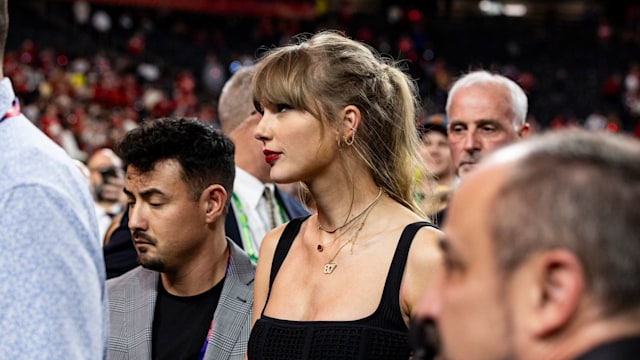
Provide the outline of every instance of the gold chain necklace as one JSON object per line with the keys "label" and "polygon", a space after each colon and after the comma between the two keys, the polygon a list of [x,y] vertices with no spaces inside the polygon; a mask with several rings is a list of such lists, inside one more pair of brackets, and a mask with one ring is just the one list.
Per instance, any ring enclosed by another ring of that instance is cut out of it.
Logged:
{"label": "gold chain necklace", "polygon": [[[318,220],[318,229],[327,233],[332,234],[339,230],[344,228],[353,223],[359,218],[363,216],[371,207],[375,205],[380,198],[382,194],[382,188],[380,188],[377,196],[373,199],[371,203],[366,206],[363,210],[352,218],[347,221],[347,220],[341,225],[332,230],[327,230],[322,227]],[[320,244],[317,251],[322,251]]]}
{"label": "gold chain necklace", "polygon": [[[363,228],[369,215],[370,211],[373,207],[379,200],[381,196],[381,191],[374,200],[365,210],[362,214],[366,214],[358,228],[350,239],[343,243],[335,253],[328,261],[324,266],[323,271],[324,274],[330,274],[336,269],[337,265],[334,261],[343,248],[348,244],[352,244],[351,251],[353,255],[353,244],[357,238],[360,232]],[[322,252],[321,245],[318,245],[318,251]]]}

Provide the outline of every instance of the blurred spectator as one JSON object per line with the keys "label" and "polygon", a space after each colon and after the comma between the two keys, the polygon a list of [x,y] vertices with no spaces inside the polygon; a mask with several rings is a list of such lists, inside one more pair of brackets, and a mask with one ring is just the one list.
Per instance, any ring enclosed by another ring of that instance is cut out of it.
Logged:
{"label": "blurred spectator", "polygon": [[[640,200],[640,143],[635,139],[613,134],[569,130],[545,135],[497,150],[463,181],[451,200],[449,216],[439,243],[444,260],[435,281],[429,286],[415,312],[413,330],[425,330],[418,342],[429,344],[431,339],[439,339],[440,357],[452,360],[499,359],[616,360],[637,359],[640,352],[640,264],[640,213],[637,205]],[[429,323],[436,325],[438,336],[423,336],[431,333]]]}
{"label": "blurred spectator", "polygon": [[[339,29],[384,53],[399,54],[406,62],[406,70],[416,81],[427,113],[444,112],[447,92],[455,75],[478,67],[490,68],[512,79],[522,86],[530,100],[530,114],[544,130],[558,123],[554,119],[572,112],[572,123],[581,127],[592,112],[615,113],[620,131],[633,131],[640,116],[638,93],[624,89],[625,79],[635,76],[633,62],[639,57],[640,31],[636,6],[617,6],[608,12],[592,10],[580,20],[560,21],[557,13],[541,21],[520,18],[517,22],[498,17],[488,19],[478,16],[442,18],[427,7],[393,4],[360,8],[352,3],[336,8],[324,1],[312,18],[306,18],[299,12],[300,19],[283,19],[276,17],[251,17],[255,8],[229,18],[218,14],[181,12],[176,10],[136,9],[120,6],[104,7],[92,4],[46,1],[42,2],[12,2],[22,18],[43,20],[35,27],[32,20],[15,22],[13,46],[5,60],[6,73],[13,81],[24,108],[37,115],[31,121],[46,129],[45,108],[61,96],[67,96],[90,116],[75,127],[67,123],[66,116],[73,109],[59,109],[60,125],[53,137],[77,158],[83,158],[98,148],[111,145],[124,135],[111,115],[129,107],[137,113],[133,121],[170,115],[197,116],[204,112],[208,122],[216,123],[215,115],[209,112],[234,66],[253,61],[264,49],[291,41],[291,34],[330,27]],[[286,2],[277,8],[295,7],[297,2]],[[89,107],[99,107],[98,116]],[[69,19],[58,23],[54,18]],[[487,35],[495,41],[486,43]]]}
{"label": "blurred spectator", "polygon": [[9,22],[7,0],[0,2],[0,106],[0,151],[2,158],[0,165],[0,229],[0,332],[0,352],[4,359],[102,359],[106,351],[106,332],[108,325],[104,267],[93,206],[86,179],[68,155],[30,122],[20,111],[20,104],[9,79],[4,77],[2,63]]}
{"label": "blurred spectator", "polygon": [[513,81],[499,74],[492,74],[486,71],[473,71],[463,76],[454,83],[449,93],[446,107],[448,122],[448,136],[457,173],[462,178],[473,170],[482,157],[498,148],[525,137],[529,135],[530,127],[526,120],[528,105],[528,99],[522,88]]}
{"label": "blurred spectator", "polygon": [[[456,167],[452,157],[451,150],[447,136],[447,122],[444,114],[435,114],[425,118],[418,128],[421,140],[420,148],[420,152],[430,174],[423,183],[422,196],[423,211],[429,215],[434,215],[445,208],[455,185],[456,179]],[[430,176],[434,176],[436,181],[436,186],[433,190],[433,182]],[[427,203],[431,207],[435,204],[436,208],[425,208]],[[436,224],[440,225],[439,219],[435,219]],[[430,197],[435,197],[435,200]]]}
{"label": "blurred spectator", "polygon": [[99,237],[103,242],[108,228],[110,227],[115,216],[122,212],[126,199],[123,192],[124,186],[124,171],[121,159],[110,149],[104,148],[93,153],[87,162],[87,166],[90,172],[90,186],[94,200],[99,229]]}

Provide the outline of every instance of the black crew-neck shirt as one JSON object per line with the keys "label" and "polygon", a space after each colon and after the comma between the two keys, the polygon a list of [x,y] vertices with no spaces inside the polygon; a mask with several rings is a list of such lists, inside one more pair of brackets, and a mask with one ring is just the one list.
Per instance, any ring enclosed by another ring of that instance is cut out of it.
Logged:
{"label": "black crew-neck shirt", "polygon": [[161,279],[158,283],[158,294],[155,307],[152,331],[152,360],[181,360],[193,360],[197,359],[204,344],[220,297],[224,281],[223,279],[211,289],[201,294],[185,297],[175,296],[168,293],[163,286]]}

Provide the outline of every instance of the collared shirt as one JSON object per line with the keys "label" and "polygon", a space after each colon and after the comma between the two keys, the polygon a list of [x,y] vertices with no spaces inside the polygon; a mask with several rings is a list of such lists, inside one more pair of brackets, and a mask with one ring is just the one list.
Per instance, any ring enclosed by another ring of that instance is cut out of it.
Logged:
{"label": "collared shirt", "polygon": [[109,209],[105,209],[105,208],[96,203],[94,204],[97,220],[98,220],[99,238],[102,241],[104,241],[105,234],[111,225],[113,220],[114,216],[118,214],[122,211],[122,207],[120,204],[116,204],[112,205]]}
{"label": "collared shirt", "polygon": [[[104,263],[93,203],[86,180],[66,153],[21,114],[0,121],[0,210],[0,299],[0,347],[3,358],[102,359],[105,350],[108,325]],[[0,114],[6,114],[15,98],[10,79],[4,78],[0,83]]]}
{"label": "collared shirt", "polygon": [[[257,252],[264,237],[271,229],[270,225],[268,204],[263,196],[265,186],[270,188],[273,194],[275,187],[272,183],[265,184],[242,169],[236,167],[236,175],[234,183],[234,193],[240,202],[242,209],[238,209],[235,203],[231,203],[237,219],[240,219],[239,211],[242,211],[246,217],[251,234],[253,246]],[[278,209],[275,217],[277,224],[282,224],[283,220]],[[248,240],[243,238],[243,242]]]}

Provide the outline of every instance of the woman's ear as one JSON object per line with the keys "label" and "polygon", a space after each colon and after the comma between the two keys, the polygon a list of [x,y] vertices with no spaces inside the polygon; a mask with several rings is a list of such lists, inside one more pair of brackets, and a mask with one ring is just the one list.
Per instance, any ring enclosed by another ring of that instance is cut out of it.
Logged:
{"label": "woman's ear", "polygon": [[212,223],[216,221],[224,212],[228,196],[226,191],[222,185],[218,184],[212,184],[206,188],[203,192],[202,197],[205,214],[208,223]]}
{"label": "woman's ear", "polygon": [[343,121],[342,135],[344,142],[348,144],[352,144],[355,139],[356,134],[361,118],[361,114],[359,108],[353,105],[347,105],[341,113]]}

